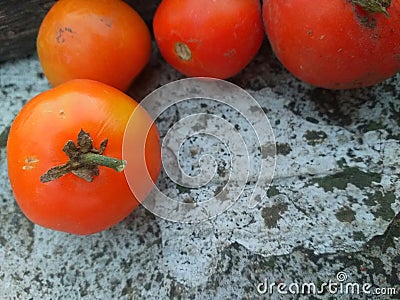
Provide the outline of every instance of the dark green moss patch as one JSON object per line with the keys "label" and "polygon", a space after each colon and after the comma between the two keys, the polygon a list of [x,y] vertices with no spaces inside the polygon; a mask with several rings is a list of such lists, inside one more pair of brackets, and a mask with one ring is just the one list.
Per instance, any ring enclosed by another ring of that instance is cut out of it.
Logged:
{"label": "dark green moss patch", "polygon": [[190,192],[190,188],[177,184],[176,183],[176,188],[180,194],[185,194],[185,193],[189,194]]}
{"label": "dark green moss patch", "polygon": [[273,256],[272,257],[266,258],[258,262],[258,267],[262,269],[263,270],[273,270],[275,268],[277,260],[277,257]]}
{"label": "dark green moss patch", "polygon": [[378,204],[378,207],[374,213],[375,217],[388,221],[392,220],[395,215],[395,213],[391,207],[391,206],[395,201],[396,197],[393,191],[384,193],[380,192],[382,191],[377,191],[369,197],[370,199],[370,204],[373,200],[373,202]]}
{"label": "dark green moss patch", "polygon": [[266,227],[271,228],[276,227],[278,222],[281,217],[281,213],[282,214],[288,210],[288,205],[285,203],[279,203],[269,207],[264,207],[261,211],[262,218],[264,219],[264,223]]}
{"label": "dark green moss patch", "polygon": [[355,220],[355,212],[349,207],[344,207],[337,211],[335,215],[337,219],[341,222],[351,223],[351,222]]}
{"label": "dark green moss patch", "polygon": [[323,177],[315,179],[311,182],[316,183],[326,191],[331,191],[335,188],[343,190],[348,186],[346,185],[350,183],[361,189],[367,187],[371,186],[372,182],[381,182],[381,174],[373,172],[365,172],[356,167],[347,167],[341,172]]}
{"label": "dark green moss patch", "polygon": [[280,154],[285,156],[289,154],[292,150],[291,146],[287,143],[277,143],[276,148],[277,155],[278,154]]}
{"label": "dark green moss patch", "polygon": [[302,136],[306,139],[308,145],[316,146],[315,145],[323,143],[326,138],[327,138],[327,134],[323,131],[319,131],[309,130]]}
{"label": "dark green moss patch", "polygon": [[267,196],[270,197],[270,198],[280,194],[280,192],[277,188],[276,186],[272,185],[271,185],[267,191]]}
{"label": "dark green moss patch", "polygon": [[388,129],[388,133],[389,131],[388,139],[400,140],[400,134],[395,134],[391,133]]}
{"label": "dark green moss patch", "polygon": [[362,231],[355,231],[354,230],[353,235],[354,240],[359,241],[365,241],[366,239],[366,237]]}
{"label": "dark green moss patch", "polygon": [[361,126],[361,128],[360,128],[362,132],[374,131],[382,129],[385,129],[384,123],[383,125],[382,122],[376,121],[370,121],[370,122],[366,124]]}
{"label": "dark green moss patch", "polygon": [[341,158],[341,159],[337,161],[338,166],[342,169],[347,166],[347,163],[345,159],[343,158]]}

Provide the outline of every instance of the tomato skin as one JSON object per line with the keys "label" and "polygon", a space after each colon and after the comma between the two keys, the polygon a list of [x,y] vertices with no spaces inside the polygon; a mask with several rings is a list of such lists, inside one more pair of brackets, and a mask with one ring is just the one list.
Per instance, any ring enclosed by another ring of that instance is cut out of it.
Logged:
{"label": "tomato skin", "polygon": [[[148,115],[133,99],[116,89],[96,81],[88,80],[72,80],[36,96],[25,105],[13,122],[7,144],[8,174],[15,198],[24,214],[33,222],[47,228],[82,235],[92,234],[108,228],[123,220],[139,203],[130,189],[123,172],[119,173],[112,169],[100,165],[98,174],[91,183],[71,173],[47,183],[40,182],[40,177],[52,167],[66,163],[69,157],[61,150],[68,140],[76,141],[78,132],[82,129],[90,134],[95,148],[99,148],[100,143],[105,139],[109,141],[103,155],[122,159],[122,143],[126,125],[133,111],[139,109],[138,113],[133,121],[139,131],[153,122]],[[151,182],[145,180],[145,177],[138,173],[136,180],[142,181],[140,194],[148,194],[159,174],[161,165],[159,138],[157,129],[153,124],[146,140],[136,139],[134,147],[145,147],[145,156],[147,169],[152,178]],[[133,140],[136,133],[130,133]]]}
{"label": "tomato skin", "polygon": [[275,54],[285,67],[296,77],[315,86],[332,89],[344,89],[370,86],[379,83],[400,71],[400,1],[393,1],[388,9],[389,17],[382,13],[369,13],[345,0],[322,0],[317,2],[309,0],[265,0],[263,4],[263,17],[266,33]]}
{"label": "tomato skin", "polygon": [[[261,13],[261,6],[259,0],[182,0],[163,0],[157,9],[153,22],[154,35],[161,54],[169,64],[182,73],[188,76],[198,76],[213,77],[223,79],[231,77],[237,74],[248,64],[258,51],[264,37]],[[188,47],[189,51],[183,51],[183,58],[176,50],[178,44],[187,46],[179,47],[184,50]]]}
{"label": "tomato skin", "polygon": [[61,0],[56,2],[42,21],[37,38],[37,51],[44,73],[53,87],[76,78],[97,80],[115,87],[121,90],[126,91],[133,80],[142,70],[149,61],[151,53],[151,37],[148,27],[138,13],[127,4],[119,0]]}

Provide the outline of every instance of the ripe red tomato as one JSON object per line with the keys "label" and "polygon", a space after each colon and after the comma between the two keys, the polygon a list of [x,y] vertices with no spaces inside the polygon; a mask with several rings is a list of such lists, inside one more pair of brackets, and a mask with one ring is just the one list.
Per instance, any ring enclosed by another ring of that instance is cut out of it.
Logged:
{"label": "ripe red tomato", "polygon": [[[136,130],[129,132],[132,153],[127,155],[127,167],[147,170],[152,178],[141,173],[132,171],[135,175],[141,189],[133,192],[140,195],[148,194],[159,174],[161,164],[159,138],[158,132],[147,112],[128,96],[116,89],[99,82],[83,79],[70,81],[40,94],[27,103],[14,120],[9,135],[7,146],[7,155],[9,179],[17,202],[24,213],[30,220],[44,227],[76,234],[84,235],[98,232],[117,223],[127,216],[139,203],[130,189],[123,173],[107,167],[87,162],[89,156],[106,156],[119,160],[112,160],[121,170],[122,144],[127,123],[135,109],[134,119],[129,122]],[[84,158],[87,164],[68,166],[74,172],[66,172],[65,163],[75,155],[74,163]],[[141,151],[145,152],[145,169],[140,163],[140,159],[134,156]],[[142,132],[146,128],[151,128],[147,134]],[[82,132],[90,133],[90,138]],[[101,143],[107,139],[109,144]],[[63,177],[55,178],[66,173]]]}
{"label": "ripe red tomato", "polygon": [[241,71],[257,53],[261,45],[264,35],[261,14],[261,6],[259,0],[163,0],[157,9],[153,22],[154,35],[161,53],[167,62],[182,73],[188,76],[202,76],[219,78],[223,79],[231,77]]}
{"label": "ripe red tomato", "polygon": [[138,13],[127,4],[119,0],[60,0],[55,3],[43,20],[37,38],[37,51],[44,73],[50,82],[54,86],[72,79],[82,78],[97,80],[115,87],[123,91],[127,90],[131,82],[142,70],[149,61],[151,52],[151,37],[148,28]]}
{"label": "ripe red tomato", "polygon": [[[400,1],[393,1],[387,9],[388,16],[381,12],[368,12],[360,6],[346,0],[322,0],[318,1],[306,0],[265,0],[263,4],[263,16],[266,32],[273,50],[284,66],[298,78],[313,85],[325,88],[336,89],[341,89],[363,87],[376,84],[392,76],[400,71]],[[367,1],[359,0],[360,4]]]}

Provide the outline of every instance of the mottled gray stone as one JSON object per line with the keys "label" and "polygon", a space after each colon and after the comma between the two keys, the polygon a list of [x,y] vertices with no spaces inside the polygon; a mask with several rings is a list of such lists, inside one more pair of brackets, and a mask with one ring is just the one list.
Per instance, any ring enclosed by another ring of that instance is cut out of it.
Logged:
{"label": "mottled gray stone", "polygon": [[[265,198],[259,200],[256,206],[249,205],[248,198],[255,184],[249,181],[242,196],[229,210],[213,219],[197,224],[172,223],[161,219],[139,206],[126,220],[111,229],[85,238],[48,230],[33,224],[24,217],[14,200],[8,180],[5,156],[5,141],[0,144],[0,299],[211,299],[258,299],[257,286],[261,283],[313,283],[318,286],[330,280],[338,283],[337,273],[346,272],[346,283],[368,283],[375,287],[399,287],[400,277],[399,161],[400,147],[400,77],[396,76],[375,87],[348,91],[328,91],[312,87],[295,79],[280,66],[265,44],[256,59],[241,73],[231,80],[251,93],[268,114],[277,142],[277,160],[275,176]],[[48,86],[36,57],[0,65],[1,86],[0,117],[0,132],[4,138],[13,118],[25,102]],[[183,169],[195,173],[200,155],[206,150],[215,154],[219,163],[218,177],[202,190],[192,190],[176,185],[163,174],[159,180],[160,188],[180,200],[202,201],[217,190],[229,171],[228,157],[220,151],[221,146],[214,140],[200,137],[195,141],[183,145],[180,157]],[[138,100],[159,86],[183,77],[171,68],[155,52],[151,62],[128,93]],[[178,117],[199,110],[199,105],[186,104],[170,110],[158,122],[162,136]],[[245,135],[249,126],[237,113],[206,102],[201,108],[217,114],[221,113]],[[262,153],[249,136],[247,140],[255,169]],[[365,299],[364,295],[337,294],[332,298],[349,299]],[[315,295],[315,299],[327,299],[333,295],[327,293]],[[272,299],[282,299],[275,289],[273,295],[263,295]],[[296,299],[309,299],[309,295],[295,295]],[[392,299],[394,296],[383,296],[378,299]]]}

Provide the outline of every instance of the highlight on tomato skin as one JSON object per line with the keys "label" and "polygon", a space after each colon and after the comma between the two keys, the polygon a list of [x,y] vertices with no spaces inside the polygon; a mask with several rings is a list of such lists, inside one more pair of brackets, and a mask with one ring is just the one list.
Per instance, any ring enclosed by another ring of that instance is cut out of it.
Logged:
{"label": "highlight on tomato skin", "polygon": [[102,82],[124,91],[128,89],[131,83],[140,73],[149,61],[151,53],[151,37],[149,29],[142,18],[131,6],[120,0],[60,0],[55,3],[42,21],[37,38],[37,52],[45,75],[53,87],[72,79],[90,79]]}
{"label": "highlight on tomato skin", "polygon": [[264,33],[261,14],[260,0],[201,0],[163,0],[157,9],[153,21],[153,28],[155,39],[162,56],[172,67],[189,77],[200,76],[224,79],[234,76],[247,66],[257,53],[264,38]]}
{"label": "highlight on tomato skin", "polygon": [[[318,1],[290,0],[286,1],[274,0],[263,1],[263,17],[266,33],[273,51],[284,66],[297,78],[312,85],[330,89],[349,89],[369,86],[377,84],[391,77],[400,71],[400,1],[393,1],[387,6],[390,1],[342,0],[324,0]],[[369,6],[373,1],[374,7]],[[382,6],[375,5],[382,2]]]}
{"label": "highlight on tomato skin", "polygon": [[[119,90],[99,82],[83,79],[69,81],[36,96],[27,103],[16,117],[11,127],[7,144],[7,159],[9,180],[16,200],[23,213],[34,223],[50,229],[81,235],[92,234],[106,229],[118,223],[129,215],[140,204],[133,192],[143,195],[149,194],[161,170],[161,156],[159,135],[156,127],[148,114],[137,102]],[[136,171],[135,180],[140,181],[139,191],[132,191],[128,184],[123,169],[126,163],[122,161],[122,147],[127,121],[135,126],[136,131],[129,132],[133,152],[140,148],[144,150],[144,159],[132,156],[136,161],[127,160],[126,165],[139,170],[147,170],[146,175]],[[130,121],[131,115],[135,110],[134,119]],[[111,160],[104,162],[105,157]]]}

